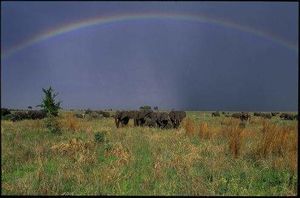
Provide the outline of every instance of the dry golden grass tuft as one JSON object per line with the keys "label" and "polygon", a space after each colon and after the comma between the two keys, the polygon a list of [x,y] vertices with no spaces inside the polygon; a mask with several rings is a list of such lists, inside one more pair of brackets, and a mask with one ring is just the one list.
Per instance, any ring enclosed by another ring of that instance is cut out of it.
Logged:
{"label": "dry golden grass tuft", "polygon": [[240,155],[242,143],[242,133],[244,129],[241,126],[239,120],[235,119],[228,119],[230,120],[226,120],[226,124],[224,128],[223,133],[226,137],[227,135],[229,146],[229,151],[233,154],[234,158],[236,158]]}
{"label": "dry golden grass tuft", "polygon": [[76,138],[72,138],[68,143],[63,143],[57,144],[52,146],[51,149],[54,154],[57,154],[66,156],[79,163],[94,163],[96,158],[95,155],[95,143],[91,142],[92,141],[84,142]]}
{"label": "dry golden grass tuft", "polygon": [[200,122],[199,128],[199,132],[198,134],[200,139],[207,139],[209,136],[208,124],[205,122],[201,123]]}
{"label": "dry golden grass tuft", "polygon": [[198,135],[199,138],[201,139],[205,139],[207,140],[220,136],[220,132],[219,127],[218,127],[214,125],[207,126],[209,125],[205,122],[203,122],[199,124]]}
{"label": "dry golden grass tuft", "polygon": [[82,128],[80,124],[80,120],[77,118],[72,115],[74,114],[68,113],[60,120],[60,125],[65,128],[69,131],[75,132],[80,130]]}
{"label": "dry golden grass tuft", "polygon": [[259,159],[267,159],[271,160],[272,167],[279,170],[283,168],[287,166],[294,176],[297,174],[297,164],[298,158],[297,160],[298,144],[298,137],[297,126],[282,126],[274,124],[267,120],[261,121],[262,125],[259,135],[260,135],[257,142],[253,147],[252,151],[255,157]]}
{"label": "dry golden grass tuft", "polygon": [[24,120],[23,123],[24,127],[26,127],[32,129],[41,129],[43,126],[43,121],[41,120]]}
{"label": "dry golden grass tuft", "polygon": [[120,165],[128,164],[129,163],[131,159],[131,155],[128,149],[124,147],[121,143],[116,143],[111,150],[105,152],[105,157],[114,156],[118,158],[117,160],[117,164]]}
{"label": "dry golden grass tuft", "polygon": [[187,135],[190,137],[191,136],[195,135],[195,124],[193,120],[189,118],[186,118],[185,121],[184,126],[186,134]]}
{"label": "dry golden grass tuft", "polygon": [[291,145],[289,140],[289,136],[293,134],[289,133],[291,132],[292,128],[284,126],[278,126],[266,120],[262,122],[263,127],[262,127],[261,133],[262,131],[262,137],[261,137],[257,147],[257,154],[261,157],[265,158],[271,154],[280,155],[278,156],[283,156],[290,146]]}

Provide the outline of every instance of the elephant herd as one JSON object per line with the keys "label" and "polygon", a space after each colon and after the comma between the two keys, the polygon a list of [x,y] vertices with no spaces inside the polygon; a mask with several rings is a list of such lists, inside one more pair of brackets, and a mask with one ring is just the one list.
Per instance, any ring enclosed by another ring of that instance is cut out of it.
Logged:
{"label": "elephant herd", "polygon": [[130,119],[133,119],[134,123],[134,126],[140,126],[157,127],[165,129],[176,128],[178,128],[183,119],[186,117],[186,113],[183,111],[171,111],[170,113],[162,112],[155,112],[151,110],[140,110],[138,111],[117,111],[114,117],[115,118],[115,122],[117,129],[118,127],[119,129],[120,123],[122,127],[127,125]]}
{"label": "elephant herd", "polygon": [[[242,121],[246,121],[251,119],[251,115],[249,113],[245,112],[234,113],[230,115],[230,114],[223,112],[221,113],[225,115],[225,117],[231,117],[239,119]],[[212,117],[220,117],[220,113],[217,111],[218,112],[213,112],[212,115]]]}
{"label": "elephant herd", "polygon": [[[266,113],[260,112],[255,112],[254,111],[253,116],[260,117],[267,119],[271,119],[272,117],[276,117],[278,114],[280,118],[284,120],[298,120],[298,114],[285,113],[275,112]],[[234,113],[230,115],[231,114],[223,112],[221,113],[225,115],[225,117],[231,117],[239,119],[242,121],[246,121],[251,119],[251,117],[250,113],[246,112],[244,112]],[[214,112],[210,115],[213,117],[220,117],[220,113],[217,111],[218,112]]]}
{"label": "elephant herd", "polygon": [[33,119],[31,120],[41,119],[45,118],[47,115],[45,111],[39,110],[20,111],[13,112],[13,114],[10,110],[3,108],[1,108],[1,116],[5,117],[5,118],[10,120],[14,122],[16,121],[20,121],[26,119]]}

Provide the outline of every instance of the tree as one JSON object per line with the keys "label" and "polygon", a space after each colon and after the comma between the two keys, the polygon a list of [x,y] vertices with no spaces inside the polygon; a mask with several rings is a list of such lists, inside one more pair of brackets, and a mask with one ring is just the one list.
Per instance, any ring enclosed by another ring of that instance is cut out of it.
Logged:
{"label": "tree", "polygon": [[44,97],[42,101],[41,105],[37,105],[40,107],[46,112],[48,116],[57,116],[58,114],[58,110],[62,108],[60,106],[61,102],[55,102],[55,98],[58,94],[59,93],[54,93],[54,88],[53,90],[51,86],[47,89],[42,89],[44,93]]}
{"label": "tree", "polygon": [[145,105],[146,106],[141,106],[140,109],[143,110],[151,110],[151,106]]}

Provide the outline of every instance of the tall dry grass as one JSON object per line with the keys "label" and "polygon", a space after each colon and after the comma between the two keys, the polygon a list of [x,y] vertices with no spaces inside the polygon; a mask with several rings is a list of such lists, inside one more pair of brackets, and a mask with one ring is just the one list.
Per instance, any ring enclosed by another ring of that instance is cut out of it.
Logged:
{"label": "tall dry grass", "polygon": [[186,118],[185,121],[184,126],[186,134],[187,135],[190,137],[195,135],[195,122],[190,118]]}
{"label": "tall dry grass", "polygon": [[240,125],[240,123],[238,120],[234,119],[228,119],[230,120],[226,120],[226,122],[225,126],[223,130],[223,133],[226,137],[227,135],[229,149],[230,153],[235,157],[233,158],[238,158],[241,152],[242,142],[242,133],[244,129],[244,127]]}
{"label": "tall dry grass", "polygon": [[199,130],[198,135],[200,139],[210,139],[212,137],[212,133],[211,135],[210,130],[207,123],[205,122],[201,123],[199,125]]}
{"label": "tall dry grass", "polygon": [[280,126],[273,124],[269,121],[264,120],[262,124],[263,126],[261,130],[262,136],[259,142],[258,143],[257,150],[257,154],[261,157],[265,158],[272,154],[279,156],[283,156],[287,154],[287,152],[292,152],[296,151],[297,147],[296,134],[292,127],[286,126]]}
{"label": "tall dry grass", "polygon": [[72,113],[67,113],[60,121],[60,125],[64,128],[69,131],[76,132],[82,129],[82,125],[81,127],[80,120],[78,118],[74,117]]}
{"label": "tall dry grass", "polygon": [[293,177],[297,175],[298,153],[298,130],[297,123],[294,127],[292,126],[281,126],[273,124],[269,121],[263,121],[263,127],[261,130],[262,137],[258,143],[257,148],[255,153],[257,157],[264,159],[272,158],[272,166],[277,169],[281,169],[286,166],[290,171]]}

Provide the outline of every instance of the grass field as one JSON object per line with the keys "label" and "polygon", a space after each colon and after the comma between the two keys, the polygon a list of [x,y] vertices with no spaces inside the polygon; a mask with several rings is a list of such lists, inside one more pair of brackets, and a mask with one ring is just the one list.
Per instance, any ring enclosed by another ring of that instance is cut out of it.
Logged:
{"label": "grass field", "polygon": [[[239,121],[221,116],[212,118],[209,112],[187,112],[187,117],[181,125],[179,129],[165,130],[155,128],[133,127],[132,120],[127,127],[116,129],[113,118],[93,119],[82,119],[74,118],[70,112],[63,112],[58,120],[63,131],[61,135],[54,134],[47,131],[42,120],[24,120],[19,122],[1,121],[1,140],[2,195],[9,195],[154,195],[297,195],[297,183],[298,121],[282,121],[278,117],[266,120],[252,116],[251,121],[243,128],[239,127]],[[95,142],[95,132],[103,132],[105,136],[105,142]]]}

